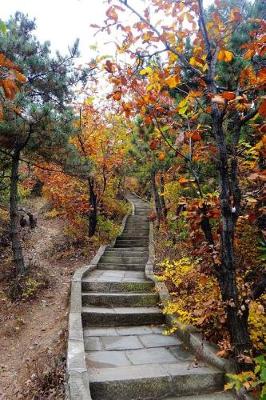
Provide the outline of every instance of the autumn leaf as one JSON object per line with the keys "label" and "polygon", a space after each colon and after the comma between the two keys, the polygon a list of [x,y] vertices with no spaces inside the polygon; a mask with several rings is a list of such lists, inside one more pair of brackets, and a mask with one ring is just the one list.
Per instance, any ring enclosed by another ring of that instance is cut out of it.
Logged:
{"label": "autumn leaf", "polygon": [[231,62],[233,60],[234,56],[234,54],[230,51],[223,49],[221,49],[218,53],[217,59],[219,60],[217,61]]}
{"label": "autumn leaf", "polygon": [[222,93],[221,96],[225,99],[229,101],[232,100],[234,100],[236,96],[234,92],[226,91]]}
{"label": "autumn leaf", "polygon": [[225,99],[220,95],[214,95],[211,100],[212,102],[223,105],[225,104]]}
{"label": "autumn leaf", "polygon": [[188,183],[190,181],[188,179],[184,177],[180,177],[178,181],[181,185],[184,184]]}
{"label": "autumn leaf", "polygon": [[175,76],[171,76],[165,79],[165,83],[171,88],[175,88],[180,82],[180,78],[176,75]]}
{"label": "autumn leaf", "polygon": [[263,100],[259,107],[258,112],[261,116],[266,117],[266,99],[263,99]]}
{"label": "autumn leaf", "polygon": [[115,65],[109,60],[107,60],[105,64],[105,69],[107,72],[112,73],[115,71]]}
{"label": "autumn leaf", "polygon": [[127,102],[122,102],[122,107],[127,117],[129,117],[131,113],[132,106],[131,103]]}
{"label": "autumn leaf", "polygon": [[151,150],[156,150],[157,148],[159,143],[158,140],[153,140],[149,143],[151,144],[149,145]]}
{"label": "autumn leaf", "polygon": [[140,72],[140,76],[141,75],[151,74],[153,71],[153,69],[151,67],[147,67],[145,68],[141,70],[140,70],[139,74]]}
{"label": "autumn leaf", "polygon": [[241,21],[242,17],[241,18],[241,13],[239,8],[235,8],[231,10],[230,15],[230,21],[237,22]]}
{"label": "autumn leaf", "polygon": [[110,7],[106,12],[106,14],[110,20],[111,19],[114,20],[116,23],[118,19],[118,16],[116,12],[114,7]]}
{"label": "autumn leaf", "polygon": [[200,131],[194,131],[191,136],[191,139],[194,141],[199,141],[201,140],[201,136],[199,132]]}
{"label": "autumn leaf", "polygon": [[119,101],[121,98],[122,93],[120,92],[122,91],[118,90],[114,92],[113,92],[112,96],[114,100]]}
{"label": "autumn leaf", "polygon": [[158,159],[161,161],[165,161],[164,160],[166,156],[164,152],[160,152],[158,155]]}

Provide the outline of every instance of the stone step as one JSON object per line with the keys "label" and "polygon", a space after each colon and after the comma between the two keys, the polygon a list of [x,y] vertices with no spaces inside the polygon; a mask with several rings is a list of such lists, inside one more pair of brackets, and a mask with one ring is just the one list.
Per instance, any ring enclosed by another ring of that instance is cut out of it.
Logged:
{"label": "stone step", "polygon": [[107,307],[102,307],[88,306],[82,308],[82,316],[83,326],[127,326],[141,325],[160,324],[164,322],[164,317],[159,307],[113,307],[111,308]]}
{"label": "stone step", "polygon": [[149,220],[147,216],[145,215],[142,215],[138,216],[130,217],[127,219],[126,226],[133,226],[133,224],[139,227],[149,227]]}
{"label": "stone step", "polygon": [[147,257],[149,253],[147,247],[144,248],[139,250],[135,250],[134,248],[124,248],[122,249],[118,248],[114,248],[111,250],[106,250],[103,255],[104,256],[121,257],[125,256],[126,257]]}
{"label": "stone step", "polygon": [[98,282],[87,280],[86,282],[86,277],[82,282],[82,291],[105,292],[149,292],[153,290],[154,286],[153,282],[142,280],[144,281],[132,282],[133,281],[125,282],[108,282],[110,281],[102,282]]}
{"label": "stone step", "polygon": [[149,236],[149,232],[148,230],[144,230],[142,231],[134,229],[130,230],[127,229],[123,231],[122,235],[119,236],[121,237],[126,235],[127,236],[139,237],[143,237],[141,236],[147,237]]}
{"label": "stone step", "polygon": [[116,243],[126,244],[129,243],[131,245],[135,244],[134,248],[136,246],[142,247],[141,246],[149,245],[148,244],[148,238],[138,238],[134,237],[128,238],[118,237],[116,241]]}
{"label": "stone step", "polygon": [[[216,391],[222,388],[224,383],[223,372],[218,371],[213,368],[205,367],[192,368],[189,363],[161,363],[161,362],[142,365],[121,366],[116,368],[108,367],[108,361],[105,362],[106,368],[99,368],[98,364],[105,364],[96,361],[90,363],[90,383],[92,398],[95,400],[115,400],[160,399],[172,395],[177,396],[184,395],[209,393],[212,391]],[[151,352],[151,356],[154,358],[155,354]]]}
{"label": "stone step", "polygon": [[137,240],[132,241],[128,240],[122,241],[119,240],[114,247],[123,248],[129,248],[138,246],[147,247],[148,247],[148,241],[143,242],[135,241]]}
{"label": "stone step", "polygon": [[99,262],[98,265],[101,269],[108,270],[114,270],[133,271],[144,271],[145,269],[145,263],[127,264],[116,264]]}
{"label": "stone step", "polygon": [[[146,246],[137,246],[133,247],[125,248],[121,248],[119,249],[123,251],[126,250],[130,251],[132,250],[147,251],[148,251],[148,247]],[[120,248],[118,247],[113,247],[113,249],[117,250]]]}
{"label": "stone step", "polygon": [[168,397],[163,400],[233,400],[238,398],[231,393],[221,392],[215,392],[217,393],[213,393],[201,395],[196,395],[177,397]]}
{"label": "stone step", "polygon": [[[141,352],[118,354],[118,357],[115,366],[129,365],[133,362],[138,360],[145,361],[151,361],[152,357],[156,357],[157,361],[160,354],[162,361],[166,355],[169,362],[169,356],[171,360],[180,359],[182,362],[187,361],[193,361],[193,356],[183,349],[183,345],[181,341],[174,336],[164,336],[159,329],[159,327],[151,328],[148,326],[137,326],[135,327],[120,327],[88,328],[84,333],[85,349],[90,352],[103,351],[120,351],[126,352],[129,350],[142,350]],[[101,357],[108,357],[108,354],[98,353],[98,358],[96,353],[87,354],[87,359],[91,361],[96,358],[99,362]],[[113,353],[109,353],[109,357],[112,357]],[[148,333],[148,329],[152,332],[153,328],[153,333]],[[142,351],[146,349],[150,349],[147,351]],[[150,353],[154,352],[154,356]]]}
{"label": "stone step", "polygon": [[117,263],[121,264],[122,263],[129,264],[144,263],[147,261],[148,257],[148,255],[140,255],[142,256],[136,255],[128,255],[128,256],[125,254],[122,255],[104,254],[100,259],[101,262],[107,263],[111,263],[115,264]]}
{"label": "stone step", "polygon": [[96,292],[92,292],[84,293],[83,291],[82,298],[82,303],[84,306],[91,305],[117,307],[115,306],[133,307],[137,307],[141,306],[144,307],[153,306],[157,305],[158,301],[159,301],[158,294],[154,293],[116,293]]}
{"label": "stone step", "polygon": [[117,248],[116,248],[111,247],[106,249],[104,254],[113,253],[123,253],[135,255],[136,254],[146,254],[148,253],[148,249],[146,247],[142,248],[136,248],[125,249],[121,250]]}
{"label": "stone step", "polygon": [[149,235],[148,233],[142,234],[135,232],[123,232],[123,234],[119,236],[119,238],[128,239],[144,239],[148,240]]}
{"label": "stone step", "polygon": [[138,335],[142,337],[147,334],[148,336],[156,334],[158,335],[162,335],[165,328],[164,325],[151,326],[143,325],[127,327],[124,326],[119,327],[101,327],[103,328],[95,327],[84,328],[84,337],[95,337],[97,336],[102,337],[109,336],[113,337],[128,336],[134,336]]}

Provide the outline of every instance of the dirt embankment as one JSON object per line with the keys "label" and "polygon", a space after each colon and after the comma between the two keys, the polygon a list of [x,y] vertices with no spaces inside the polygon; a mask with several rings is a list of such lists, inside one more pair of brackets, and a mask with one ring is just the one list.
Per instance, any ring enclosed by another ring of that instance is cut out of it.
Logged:
{"label": "dirt embankment", "polygon": [[43,289],[36,288],[35,279],[29,280],[28,295],[36,290],[36,295],[32,298],[12,303],[6,293],[11,282],[7,279],[3,279],[0,284],[0,400],[31,399],[64,399],[64,380],[65,346],[67,334],[67,319],[71,277],[76,269],[86,263],[96,250],[91,248],[86,257],[73,251],[69,251],[69,247],[65,245],[63,232],[64,222],[58,218],[50,219],[46,218],[39,204],[33,204],[38,215],[38,225],[33,231],[24,233],[27,236],[25,254],[27,261],[34,270],[36,281],[43,281]]}

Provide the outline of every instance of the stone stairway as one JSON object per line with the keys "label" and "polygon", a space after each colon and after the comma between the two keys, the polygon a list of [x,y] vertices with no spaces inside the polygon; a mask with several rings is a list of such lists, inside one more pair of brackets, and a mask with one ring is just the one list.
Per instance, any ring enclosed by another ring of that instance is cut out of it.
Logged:
{"label": "stone stairway", "polygon": [[149,205],[135,196],[131,195],[130,199],[135,208],[134,214],[128,217],[123,233],[117,239],[114,246],[106,249],[99,262],[96,269],[82,280],[82,320],[86,362],[90,385],[91,396],[93,400],[140,400],[144,399],[189,400],[226,400],[233,399],[232,395],[223,393],[224,373],[208,365],[194,366],[194,356],[185,349],[181,341],[174,336],[163,336],[164,322],[164,317],[158,305],[158,295],[155,291],[153,282],[145,278],[145,265],[148,259],[149,229],[149,223],[147,217]]}

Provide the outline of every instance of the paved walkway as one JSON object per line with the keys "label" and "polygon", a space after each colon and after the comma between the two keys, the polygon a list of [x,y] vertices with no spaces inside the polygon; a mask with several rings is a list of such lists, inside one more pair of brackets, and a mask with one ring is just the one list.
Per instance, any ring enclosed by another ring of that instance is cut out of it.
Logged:
{"label": "paved walkway", "polygon": [[149,225],[147,218],[149,206],[137,197],[130,196],[135,206],[135,214],[129,216],[123,234],[117,238],[115,246],[107,249],[101,258],[97,268],[82,281],[82,315],[87,366],[89,375],[91,393],[93,400],[123,400],[160,399],[173,400],[180,399],[194,400],[230,400],[234,398],[229,395],[218,391],[223,389],[223,373],[211,367],[204,365],[196,367],[193,362],[194,358],[176,337],[163,335],[164,323],[164,317],[158,305],[158,295],[154,290],[154,283],[145,278],[144,270],[148,257]]}

